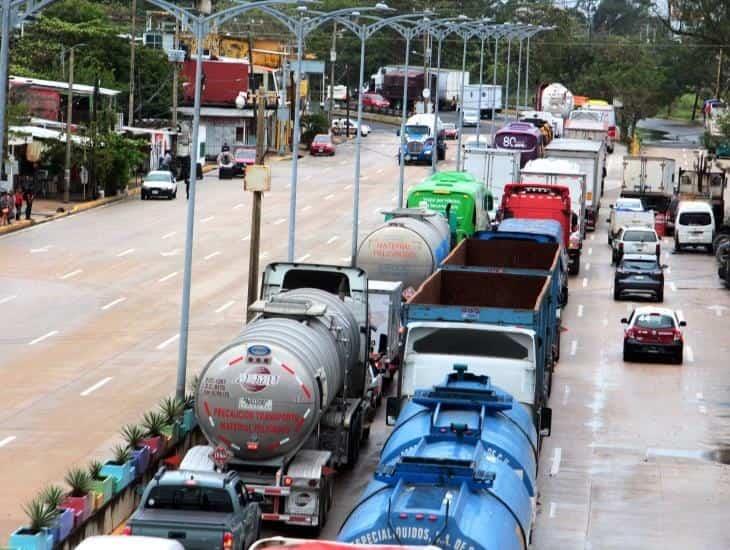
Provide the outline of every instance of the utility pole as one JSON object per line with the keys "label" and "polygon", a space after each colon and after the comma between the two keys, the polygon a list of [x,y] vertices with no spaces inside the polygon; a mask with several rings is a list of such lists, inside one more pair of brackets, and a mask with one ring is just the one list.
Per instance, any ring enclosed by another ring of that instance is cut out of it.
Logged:
{"label": "utility pole", "polygon": [[130,68],[128,114],[128,126],[133,126],[134,110],[134,85],[135,63],[135,45],[136,23],[136,7],[137,5],[136,0],[132,0],[131,28],[130,51]]}
{"label": "utility pole", "polygon": [[330,72],[329,103],[329,120],[328,120],[330,128],[332,127],[333,112],[334,106],[334,91],[335,73],[336,51],[337,25],[336,20],[333,24],[332,41],[330,53]]}
{"label": "utility pole", "polygon": [[721,83],[722,62],[723,60],[723,50],[721,47],[719,50],[717,70],[716,84],[715,91],[715,98],[720,99]]}
{"label": "utility pole", "polygon": [[69,78],[67,98],[66,133],[65,167],[64,176],[64,203],[68,203],[70,199],[71,156],[71,132],[72,118],[73,96],[74,65],[75,57],[75,52],[74,47],[70,48],[69,63]]}
{"label": "utility pole", "polygon": [[255,86],[254,81],[254,72],[253,49],[253,38],[252,33],[249,26],[249,30],[247,34],[247,41],[249,64],[249,76],[248,89],[253,90]]}
{"label": "utility pole", "polygon": [[[178,120],[177,119],[178,100],[179,74],[179,64],[176,60],[173,65],[173,76],[172,99],[173,106],[172,111],[172,127],[177,131]],[[178,22],[176,19],[175,23],[174,48],[177,49],[179,41],[179,29]]]}
{"label": "utility pole", "polygon": [[[253,199],[251,223],[251,232],[249,262],[248,290],[247,295],[247,321],[250,321],[253,316],[248,307],[255,302],[258,294],[258,274],[261,228],[261,220],[263,191],[253,191]],[[265,132],[265,93],[263,87],[259,87],[256,94],[256,165],[263,165],[266,151]]]}

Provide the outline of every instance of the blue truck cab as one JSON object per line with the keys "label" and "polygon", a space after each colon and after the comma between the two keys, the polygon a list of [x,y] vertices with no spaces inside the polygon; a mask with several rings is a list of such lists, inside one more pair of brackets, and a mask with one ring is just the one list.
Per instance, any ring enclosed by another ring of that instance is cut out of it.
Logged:
{"label": "blue truck cab", "polygon": [[398,162],[402,161],[406,164],[420,162],[431,163],[434,151],[437,155],[437,160],[445,160],[446,147],[441,120],[436,118],[434,114],[417,114],[408,119],[404,128],[404,133],[401,143]]}

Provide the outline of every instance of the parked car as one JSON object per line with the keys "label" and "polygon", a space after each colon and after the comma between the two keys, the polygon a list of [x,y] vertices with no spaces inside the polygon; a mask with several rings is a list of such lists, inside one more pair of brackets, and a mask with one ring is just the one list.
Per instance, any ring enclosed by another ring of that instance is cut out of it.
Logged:
{"label": "parked car", "polygon": [[462,124],[464,127],[471,126],[476,127],[479,120],[479,112],[476,110],[468,109],[464,109],[463,116]]}
{"label": "parked car", "polygon": [[256,147],[239,147],[234,150],[234,161],[233,176],[245,176],[246,171],[246,167],[255,164],[256,160]]}
{"label": "parked car", "polygon": [[335,147],[329,134],[317,134],[314,138],[310,147],[310,152],[312,156],[323,155],[334,156],[335,152]]}
{"label": "parked car", "polygon": [[629,226],[620,228],[618,235],[613,239],[612,246],[612,265],[616,264],[620,261],[624,254],[654,254],[659,260],[661,251],[660,241],[654,229],[643,226]]}
{"label": "parked car", "polygon": [[453,140],[458,139],[458,130],[454,123],[443,123],[442,126],[444,138]]}
{"label": "parked car", "polygon": [[652,296],[659,302],[663,302],[664,288],[664,277],[663,270],[665,266],[661,265],[657,257],[650,254],[625,254],[618,264],[614,278],[614,300],[620,300],[624,294],[632,293],[641,294],[648,294]]}
{"label": "parked car", "polygon": [[76,546],[76,550],[185,550],[184,546],[178,541],[165,538],[150,537],[128,536],[100,535],[90,537],[83,540],[80,545]]}
{"label": "parked car", "polygon": [[128,521],[123,534],[180,539],[187,550],[217,550],[238,549],[245,550],[260,538],[261,521],[260,496],[249,493],[243,483],[234,472],[225,477],[213,472],[194,470],[166,471],[163,467],[148,484],[143,493],[139,505]]}
{"label": "parked car", "polygon": [[[333,119],[331,128],[334,135],[345,135],[349,126],[349,135],[356,135],[356,130],[358,126],[357,120],[341,118],[342,119]],[[371,131],[371,127],[368,125],[362,122],[361,127],[362,136],[367,137]]]}
{"label": "parked car", "polygon": [[148,173],[143,179],[140,194],[142,200],[160,197],[166,197],[171,200],[176,198],[177,188],[177,184],[172,173],[167,170],[156,170]]}
{"label": "parked car", "polygon": [[678,318],[677,314],[673,310],[654,306],[636,308],[628,318],[621,319],[621,323],[626,325],[624,332],[623,355],[623,361],[631,361],[640,355],[652,357],[669,357],[675,364],[683,364],[683,340],[682,327],[686,327],[686,322]]}
{"label": "parked car", "polygon": [[691,246],[702,246],[712,253],[712,247],[715,229],[715,221],[712,207],[708,202],[694,201],[681,201],[678,206],[674,227],[674,239],[675,251],[681,251],[684,247]]}
{"label": "parked car", "polygon": [[391,104],[389,100],[384,97],[380,94],[371,92],[367,92],[363,94],[363,107],[369,107],[379,109],[385,109],[389,108]]}
{"label": "parked car", "polygon": [[226,149],[221,151],[217,157],[218,171],[218,175],[219,179],[229,179],[233,178],[235,165],[233,156],[229,149]]}

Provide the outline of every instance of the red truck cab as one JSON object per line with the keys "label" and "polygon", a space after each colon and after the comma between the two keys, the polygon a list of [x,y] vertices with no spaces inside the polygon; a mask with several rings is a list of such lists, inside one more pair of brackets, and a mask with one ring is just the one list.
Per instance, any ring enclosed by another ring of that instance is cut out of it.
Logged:
{"label": "red truck cab", "polygon": [[577,258],[569,244],[570,235],[577,230],[577,216],[572,212],[570,194],[570,190],[568,186],[522,183],[512,183],[505,186],[502,198],[501,211],[502,219],[512,218],[533,219],[550,219],[559,222],[563,229],[564,248],[569,251],[569,273],[574,274],[579,272],[580,250],[577,250]]}

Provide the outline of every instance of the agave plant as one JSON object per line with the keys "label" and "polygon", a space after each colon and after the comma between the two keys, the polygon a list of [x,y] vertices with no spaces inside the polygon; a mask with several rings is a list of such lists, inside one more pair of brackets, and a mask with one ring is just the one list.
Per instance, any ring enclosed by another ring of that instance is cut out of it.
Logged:
{"label": "agave plant", "polygon": [[200,377],[197,373],[189,380],[188,385],[188,392],[185,397],[185,408],[192,408],[194,404],[194,400],[197,389],[200,382]]}
{"label": "agave plant", "polygon": [[64,479],[71,489],[71,497],[81,497],[89,493],[91,489],[92,481],[91,477],[86,470],[79,468],[72,468],[66,475]]}
{"label": "agave plant", "polygon": [[161,435],[163,430],[167,424],[165,416],[163,414],[151,411],[144,414],[142,422],[143,427],[147,436],[152,437],[156,437]]}
{"label": "agave plant", "polygon": [[101,471],[104,465],[100,461],[94,460],[90,462],[88,468],[89,474],[92,480],[99,480],[101,477]]}
{"label": "agave plant", "polygon": [[144,429],[138,425],[131,424],[123,427],[121,434],[127,444],[128,447],[133,450],[139,448],[146,434]]}
{"label": "agave plant", "polygon": [[57,485],[50,485],[43,490],[40,495],[40,499],[46,504],[54,511],[58,509],[62,502],[64,497],[64,492],[63,488]]}
{"label": "agave plant", "polygon": [[52,527],[53,523],[57,516],[56,508],[51,506],[41,498],[36,498],[22,507],[28,517],[29,521],[28,529],[34,533],[37,533],[44,529]]}
{"label": "agave plant", "polygon": [[117,465],[122,465],[130,461],[132,457],[131,452],[129,448],[123,445],[116,445],[113,449],[113,457],[112,461]]}
{"label": "agave plant", "polygon": [[159,407],[160,411],[165,420],[165,424],[170,425],[181,419],[184,412],[185,402],[175,397],[167,396],[161,403]]}

